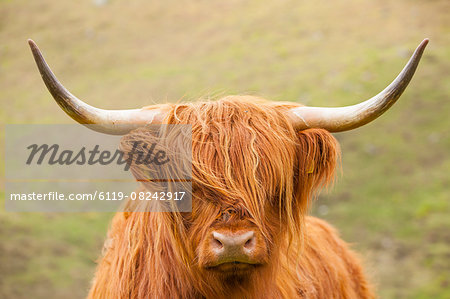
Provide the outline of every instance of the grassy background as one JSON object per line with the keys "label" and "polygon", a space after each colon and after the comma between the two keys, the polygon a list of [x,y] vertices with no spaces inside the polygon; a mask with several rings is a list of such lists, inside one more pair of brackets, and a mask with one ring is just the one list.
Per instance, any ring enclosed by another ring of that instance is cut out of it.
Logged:
{"label": "grassy background", "polygon": [[[33,38],[40,46],[57,75],[73,93],[93,105],[103,108],[133,108],[160,102],[222,94],[254,94],[276,100],[298,101],[306,104],[331,106],[352,104],[376,94],[396,76],[421,40],[428,36],[431,41],[416,75],[401,100],[379,120],[355,131],[337,134],[343,153],[343,174],[333,189],[319,198],[312,212],[334,224],[365,258],[368,271],[378,285],[380,298],[450,298],[450,192],[449,188],[450,112],[450,43],[449,2],[444,0],[424,1],[413,0],[381,1],[348,0],[332,1],[124,1],[115,0],[51,1],[0,1],[0,79],[1,123],[72,123],[52,100],[41,81],[26,43],[26,38]],[[7,213],[0,205],[0,298],[79,298],[85,296],[89,285],[111,215],[106,213],[64,214]],[[1,191],[0,201],[5,201]]]}

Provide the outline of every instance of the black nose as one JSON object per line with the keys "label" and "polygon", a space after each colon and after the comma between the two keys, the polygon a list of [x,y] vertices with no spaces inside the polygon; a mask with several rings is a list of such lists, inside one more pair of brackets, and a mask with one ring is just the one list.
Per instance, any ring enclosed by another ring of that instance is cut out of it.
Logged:
{"label": "black nose", "polygon": [[254,231],[234,232],[220,232],[214,231],[212,234],[212,249],[217,255],[222,262],[247,262],[249,257],[250,257],[255,249],[256,245],[256,240]]}

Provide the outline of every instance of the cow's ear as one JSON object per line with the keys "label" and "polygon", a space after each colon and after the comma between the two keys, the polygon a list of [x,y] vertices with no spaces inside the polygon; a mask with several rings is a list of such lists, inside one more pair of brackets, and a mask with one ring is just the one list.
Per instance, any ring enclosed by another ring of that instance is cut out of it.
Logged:
{"label": "cow's ear", "polygon": [[337,162],[339,161],[340,151],[338,142],[328,131],[321,129],[309,129],[297,132],[298,140],[297,162],[298,168],[295,172],[298,174],[297,181],[297,185],[302,191],[303,195],[309,196],[318,187],[324,186],[333,181]]}

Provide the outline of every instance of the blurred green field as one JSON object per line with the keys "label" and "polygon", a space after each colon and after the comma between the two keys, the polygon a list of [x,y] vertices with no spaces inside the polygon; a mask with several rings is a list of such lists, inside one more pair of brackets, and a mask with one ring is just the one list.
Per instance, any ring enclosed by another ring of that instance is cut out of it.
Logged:
{"label": "blurred green field", "polygon": [[[415,0],[381,1],[348,0],[336,1],[118,1],[49,1],[0,1],[0,79],[1,123],[72,123],[53,101],[42,83],[25,40],[32,37],[41,48],[58,77],[76,95],[97,107],[121,109],[138,107],[165,101],[193,100],[202,97],[232,94],[253,94],[276,100],[296,101],[311,105],[330,106],[354,104],[379,92],[397,75],[416,46],[427,36],[431,40],[415,77],[399,102],[379,120],[355,131],[337,134],[343,153],[343,172],[335,186],[316,201],[313,213],[335,225],[363,256],[369,273],[378,286],[379,298],[450,298],[450,129],[450,2],[444,0],[424,1]],[[80,298],[86,295],[111,215],[106,213],[63,214],[9,213],[4,210],[4,191],[0,193],[0,298]],[[3,173],[4,160],[0,164]]]}

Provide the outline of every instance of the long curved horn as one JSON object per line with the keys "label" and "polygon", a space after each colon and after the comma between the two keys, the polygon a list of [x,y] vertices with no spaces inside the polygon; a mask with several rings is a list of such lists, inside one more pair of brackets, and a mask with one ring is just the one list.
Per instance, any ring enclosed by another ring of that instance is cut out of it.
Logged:
{"label": "long curved horn", "polygon": [[34,41],[29,38],[28,42],[35,60],[44,82],[48,89],[59,106],[72,118],[76,121],[87,126],[89,128],[102,133],[117,135],[122,135],[127,133],[132,130],[147,124],[156,123],[161,123],[164,118],[164,112],[158,109],[104,110],[88,105],[73,95],[60,83],[51,70],[45,60],[42,54]]}
{"label": "long curved horn", "polygon": [[404,68],[394,81],[379,94],[370,99],[355,105],[351,106],[331,108],[319,107],[297,107],[290,110],[293,113],[294,127],[300,130],[310,128],[322,128],[332,132],[338,132],[350,130],[366,124],[380,116],[394,104],[404,91],[414,74],[420,60],[423,52],[429,40],[425,39],[417,48]]}

